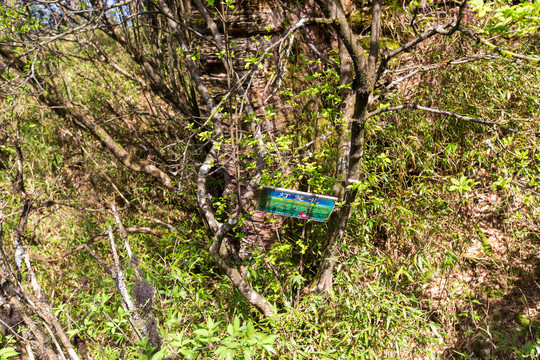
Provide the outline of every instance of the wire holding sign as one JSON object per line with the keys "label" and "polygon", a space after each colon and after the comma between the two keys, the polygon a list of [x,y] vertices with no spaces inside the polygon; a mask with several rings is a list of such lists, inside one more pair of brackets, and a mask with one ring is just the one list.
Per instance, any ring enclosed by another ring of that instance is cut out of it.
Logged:
{"label": "wire holding sign", "polygon": [[322,222],[327,221],[334,208],[337,198],[292,190],[265,186],[262,190],[257,206],[257,210],[275,214]]}

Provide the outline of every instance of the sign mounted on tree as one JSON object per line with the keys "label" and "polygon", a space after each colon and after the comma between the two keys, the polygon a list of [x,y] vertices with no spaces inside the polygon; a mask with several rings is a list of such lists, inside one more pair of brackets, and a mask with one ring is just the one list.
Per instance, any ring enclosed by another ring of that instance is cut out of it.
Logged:
{"label": "sign mounted on tree", "polygon": [[257,210],[266,212],[309,220],[313,220],[323,222],[327,220],[332,212],[337,198],[333,197],[285,189],[265,186],[262,190],[257,206]]}

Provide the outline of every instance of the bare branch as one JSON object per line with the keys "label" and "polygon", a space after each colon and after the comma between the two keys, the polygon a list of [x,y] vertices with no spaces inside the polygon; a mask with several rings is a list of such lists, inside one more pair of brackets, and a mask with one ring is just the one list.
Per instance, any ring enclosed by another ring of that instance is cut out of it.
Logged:
{"label": "bare branch", "polygon": [[51,360],[57,360],[58,357],[53,350],[43,330],[32,317],[31,314],[35,308],[34,304],[30,299],[25,299],[23,294],[15,289],[11,283],[7,282],[3,282],[0,287],[0,300],[11,303],[21,316],[25,325],[27,326],[41,348],[48,356]]}
{"label": "bare branch", "polygon": [[212,210],[211,205],[208,200],[208,197],[206,189],[206,180],[214,164],[214,156],[211,156],[217,151],[213,145],[204,163],[200,168],[198,173],[197,188],[197,198],[199,206],[206,220],[211,231],[215,234],[222,225],[221,223],[217,221]]}
{"label": "bare branch", "polygon": [[[194,61],[188,57],[184,57],[188,71],[192,80],[195,84],[197,90],[203,99],[211,109],[212,111],[216,108],[216,104],[214,98],[203,83]],[[188,42],[181,31],[180,26],[176,20],[170,8],[164,0],[157,0],[157,5],[159,6],[160,10],[167,18],[168,24],[173,31],[173,34],[178,41],[181,47],[184,52],[188,50]]]}
{"label": "bare branch", "polygon": [[409,73],[393,81],[384,88],[379,91],[376,95],[370,97],[369,104],[370,105],[377,101],[378,99],[404,81],[412,77],[420,72],[424,72],[439,68],[448,65],[458,65],[481,60],[490,59],[490,56],[476,56],[472,57],[467,57],[453,60],[449,60],[439,63],[428,65],[422,65],[409,68],[401,69],[393,73],[401,73],[406,71],[410,71]]}
{"label": "bare branch", "polygon": [[173,231],[177,231],[176,227],[163,221],[159,219],[153,218],[148,216],[144,216],[143,219],[151,221],[164,226]]}
{"label": "bare branch", "polygon": [[129,259],[129,263],[133,270],[134,270],[134,274],[136,281],[141,281],[143,277],[137,265],[135,267],[133,253],[130,247],[128,234],[123,224],[120,219],[119,215],[114,204],[111,202],[111,209],[114,215],[115,220],[118,226],[119,232],[121,237],[124,241],[124,245]]}
{"label": "bare branch", "polygon": [[111,226],[110,225],[108,231],[114,262],[114,267],[115,283],[123,301],[130,313],[130,323],[140,341],[144,338],[145,328],[143,320],[140,315],[138,310],[133,301],[127,289],[124,278],[124,274],[120,260],[116,248],[116,246]]}
{"label": "bare branch", "polygon": [[[91,133],[95,137],[125,166],[137,172],[143,172],[154,177],[163,184],[166,188],[173,188],[172,180],[162,171],[155,166],[134,156],[125,150],[121,145],[117,143],[105,129],[82,112],[72,105],[74,104],[61,97],[56,87],[52,85],[43,78],[37,74],[33,76],[33,85],[36,89],[45,88],[37,97],[40,102],[49,106],[55,112],[59,115],[66,118],[72,117]],[[19,59],[14,63],[18,71],[23,73],[27,63]],[[6,58],[10,58],[11,54],[4,48],[0,46],[0,56]]]}
{"label": "bare branch", "polygon": [[324,62],[330,65],[336,69],[336,71],[339,71],[339,66],[334,60],[330,59],[323,54],[315,45],[311,39],[309,37],[306,32],[304,27],[303,29],[304,37],[306,40],[308,47]]}
{"label": "bare branch", "polygon": [[235,214],[229,218],[229,220],[221,226],[219,230],[214,236],[214,240],[209,250],[210,253],[220,269],[224,271],[234,285],[250,304],[254,305],[257,309],[267,317],[271,317],[275,315],[274,309],[267,300],[254,290],[247,280],[244,274],[239,271],[231,260],[224,238],[230,230],[234,226],[238,223],[240,213],[235,211]]}
{"label": "bare branch", "polygon": [[397,79],[393,81],[389,84],[376,95],[370,97],[369,102],[370,106],[372,104],[403,81],[412,77],[418,73],[425,70],[422,68],[417,68],[413,70],[408,74]]}
{"label": "bare branch", "polygon": [[288,5],[283,2],[283,0],[278,0],[278,1],[283,8],[292,14],[298,15],[296,14],[299,13],[288,6]]}
{"label": "bare branch", "polygon": [[[381,12],[382,0],[374,0],[372,8],[372,20],[370,40],[370,46],[367,65],[367,74],[374,74],[375,69],[377,62],[379,51],[379,45],[381,22]],[[373,82],[377,79],[369,79]]]}
{"label": "bare branch", "polygon": [[498,53],[504,57],[516,58],[522,60],[532,62],[536,64],[540,64],[540,56],[529,56],[512,52],[507,50],[502,49],[501,47],[491,43],[487,40],[483,39],[479,36],[474,33],[470,30],[460,26],[458,30],[462,33],[475,41],[480,43],[484,45],[489,48],[489,49]]}
{"label": "bare branch", "polygon": [[408,109],[419,110],[431,113],[443,115],[447,116],[461,120],[465,120],[474,123],[478,124],[492,127],[497,126],[509,131],[513,132],[517,132],[517,130],[506,127],[500,123],[482,120],[475,118],[462,115],[448,111],[425,107],[412,103],[408,103],[406,104],[378,109],[372,112],[368,113],[367,117],[370,118],[378,115],[385,112],[395,111],[403,109]]}
{"label": "bare branch", "polygon": [[460,5],[458,16],[455,22],[450,22],[443,25],[431,28],[426,30],[424,34],[404,44],[398,48],[392,51],[388,54],[383,56],[378,69],[376,79],[379,79],[386,68],[390,60],[401,53],[410,49],[432,37],[436,35],[442,35],[449,36],[454,34],[459,28],[463,17],[463,13],[468,0],[464,0]]}
{"label": "bare branch", "polygon": [[[42,317],[47,322],[43,324],[48,331],[49,331],[51,338],[58,348],[58,353],[63,357],[60,347],[57,343],[54,335],[47,326],[47,323],[53,326],[62,344],[67,351],[72,360],[79,360],[78,356],[71,344],[68,336],[65,332],[63,327],[58,320],[49,304],[43,296],[41,288],[37,280],[29,259],[26,254],[24,257],[28,275],[29,275],[36,299],[32,301]],[[24,293],[25,296],[32,298],[29,294]]]}

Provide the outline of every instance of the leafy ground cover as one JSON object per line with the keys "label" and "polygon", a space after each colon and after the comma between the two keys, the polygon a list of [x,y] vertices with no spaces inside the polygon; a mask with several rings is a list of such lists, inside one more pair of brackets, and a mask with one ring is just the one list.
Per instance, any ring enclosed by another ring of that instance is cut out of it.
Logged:
{"label": "leafy ground cover", "polygon": [[[93,138],[28,100],[1,121],[1,140],[19,138],[24,161],[24,185],[34,202],[25,236],[34,273],[81,358],[97,359],[230,358],[282,359],[534,359],[540,351],[539,216],[540,152],[538,148],[538,67],[500,57],[445,64],[419,74],[400,86],[400,91],[386,96],[387,102],[415,102],[505,124],[492,128],[439,115],[404,110],[375,117],[368,122],[360,190],[339,256],[332,296],[311,295],[308,287],[322,252],[322,236],[327,225],[290,219],[279,229],[275,245],[268,249],[251,248],[246,268],[255,289],[264,295],[278,311],[275,317],[264,320],[224,278],[205,249],[211,244],[194,198],[197,157],[185,160],[175,190],[166,190],[117,164]],[[339,119],[336,96],[340,89],[336,72],[300,55],[292,65],[297,74],[310,73],[281,94],[296,116],[289,117],[267,110],[283,133],[267,141],[276,145],[266,182],[282,186],[300,185],[317,192],[331,192],[336,156],[331,124]],[[149,301],[152,317],[146,325],[159,336],[136,341],[128,312],[124,309],[114,281],[101,263],[112,263],[113,256],[107,230],[119,226],[109,204],[116,204],[134,258],[120,248],[127,286],[144,308]],[[133,132],[170,157],[179,159],[191,147],[180,141],[188,131],[157,117],[142,123],[133,115],[124,119],[113,119],[107,124],[126,148],[138,147]],[[18,156],[16,146],[7,140],[0,147],[0,211],[5,245],[17,226],[25,205],[21,195],[13,190]],[[99,108],[113,91],[108,86],[84,80],[94,69],[67,62],[64,71],[86,106]],[[401,60],[419,66],[437,58],[459,57],[462,53],[484,55],[479,45],[448,39],[430,44],[435,49],[423,58],[407,57]],[[116,96],[152,110],[149,95],[124,78],[111,78]],[[0,359],[14,359],[18,337],[2,331]],[[537,50],[538,38],[533,36],[523,51]],[[14,315],[2,314],[2,321],[18,322]],[[144,282],[134,280],[137,271],[144,274]],[[314,147],[302,146],[314,140]]]}

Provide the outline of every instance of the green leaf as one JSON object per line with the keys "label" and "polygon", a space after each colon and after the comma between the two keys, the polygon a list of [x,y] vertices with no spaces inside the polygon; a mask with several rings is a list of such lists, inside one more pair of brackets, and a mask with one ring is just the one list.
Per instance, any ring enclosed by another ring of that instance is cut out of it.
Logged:
{"label": "green leaf", "polygon": [[254,332],[254,327],[251,321],[248,321],[247,325],[246,326],[246,331],[247,339],[252,339],[254,335],[255,331]]}
{"label": "green leaf", "polygon": [[213,330],[215,324],[213,319],[210,317],[208,317],[207,322],[207,327],[209,331]]}
{"label": "green leaf", "polygon": [[235,317],[233,321],[234,327],[234,331],[235,333],[239,331],[240,325],[240,321],[238,317]]}
{"label": "green leaf", "polygon": [[179,349],[178,351],[184,356],[188,359],[191,359],[193,357],[194,351],[187,349]]}
{"label": "green leaf", "polygon": [[4,359],[8,359],[11,357],[13,357],[19,355],[19,353],[12,347],[5,347],[7,348],[0,349],[0,358]]}
{"label": "green leaf", "polygon": [[215,352],[216,355],[219,355],[219,359],[233,359],[233,358],[231,355],[230,357],[231,351],[224,346],[220,346]]}
{"label": "green leaf", "polygon": [[278,337],[278,335],[268,335],[262,339],[262,344],[269,345],[273,345],[275,341]]}
{"label": "green leaf", "polygon": [[79,333],[81,332],[77,329],[72,329],[74,330],[67,330],[66,333],[70,338],[74,336]]}
{"label": "green leaf", "polygon": [[204,329],[197,329],[193,332],[197,335],[201,337],[208,337],[209,335],[209,334],[208,330]]}
{"label": "green leaf", "polygon": [[14,153],[16,152],[14,148],[8,147],[4,145],[0,145],[0,150],[5,151],[10,153]]}
{"label": "green leaf", "polygon": [[262,345],[262,346],[266,351],[270,353],[275,354],[275,349],[274,351],[273,346],[269,345]]}
{"label": "green leaf", "polygon": [[162,349],[156,353],[152,356],[151,360],[161,360],[165,358],[166,354],[166,353],[165,349]]}

